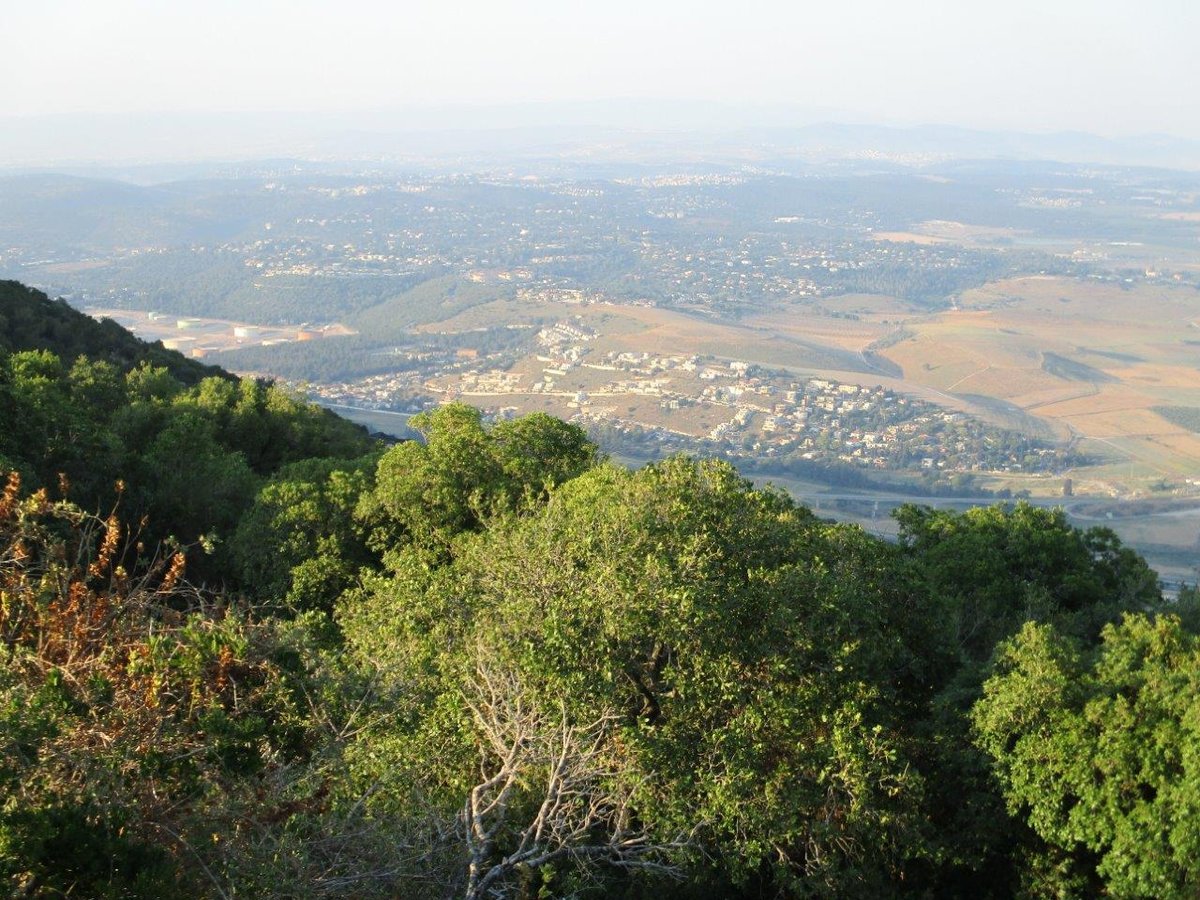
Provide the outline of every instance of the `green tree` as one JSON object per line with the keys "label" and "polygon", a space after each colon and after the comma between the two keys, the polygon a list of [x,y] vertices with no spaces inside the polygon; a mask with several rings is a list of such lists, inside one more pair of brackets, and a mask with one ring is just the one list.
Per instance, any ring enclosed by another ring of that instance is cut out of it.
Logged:
{"label": "green tree", "polygon": [[1088,643],[1097,641],[1102,628],[1126,611],[1152,609],[1162,602],[1156,577],[1141,557],[1128,549],[1108,529],[1072,529],[1063,512],[1020,503],[955,512],[907,505],[896,512],[903,552],[923,595],[928,598],[927,614],[940,625],[923,644],[929,657],[930,691],[926,710],[913,721],[922,746],[917,761],[923,771],[937,774],[929,779],[927,813],[937,840],[936,866],[926,874],[937,891],[1002,897],[1016,890],[1031,838],[1021,821],[1010,817],[996,788],[990,759],[971,743],[970,710],[980,696],[994,647],[1030,621],[1047,621]]}
{"label": "green tree", "polygon": [[[551,492],[548,504],[533,513],[496,519],[486,531],[459,535],[452,563],[435,567],[417,544],[395,555],[391,576],[377,576],[343,600],[339,613],[352,655],[376,669],[393,705],[386,729],[366,734],[353,755],[360,776],[385,785],[378,802],[401,809],[422,797],[451,818],[476,788],[481,754],[491,753],[474,704],[479,667],[521,685],[520,697],[541,722],[564,721],[579,734],[617,714],[619,727],[604,731],[605,785],[627,799],[657,847],[680,842],[710,851],[723,877],[742,883],[758,880],[800,893],[867,893],[884,888],[920,849],[921,778],[908,763],[893,705],[915,662],[900,639],[910,598],[896,590],[889,549],[856,529],[823,524],[779,494],[754,490],[726,464],[675,459],[633,473],[600,465]],[[506,801],[515,809],[540,803],[537,775],[531,770]],[[601,827],[593,838],[603,844],[612,834]]]}
{"label": "green tree", "polygon": [[478,530],[491,517],[545,498],[549,489],[581,473],[594,464],[598,454],[581,429],[545,415],[534,415],[486,429],[479,410],[460,404],[450,404],[412,418],[409,423],[425,440],[402,442],[379,459],[374,491],[364,496],[358,511],[362,521],[376,524],[375,546],[381,550],[412,541],[426,547],[447,549],[462,532]]}
{"label": "green tree", "polygon": [[81,358],[69,373],[55,355],[45,350],[19,352],[5,358],[1,389],[10,408],[11,418],[5,421],[5,435],[0,440],[0,452],[5,452],[33,483],[55,485],[63,475],[80,501],[91,507],[112,505],[113,484],[124,457],[124,445],[108,424],[105,404],[113,398],[115,374],[105,363],[91,364]]}
{"label": "green tree", "polygon": [[1136,552],[1124,547],[1112,530],[1097,527],[1082,531],[1071,527],[1063,511],[1022,503],[975,508],[962,513],[914,506],[897,509],[901,543],[908,548],[932,596],[939,598],[966,660],[986,661],[997,642],[1013,633],[1028,619],[1053,621],[1072,633],[1094,641],[1103,626],[1125,611],[1151,608],[1162,600],[1155,573]]}
{"label": "green tree", "polygon": [[184,412],[174,415],[153,439],[141,459],[137,480],[143,486],[154,521],[167,524],[174,535],[182,541],[191,542],[213,530],[226,537],[232,532],[242,512],[253,499],[258,480],[241,454],[225,450],[218,440],[212,423],[199,415]]}
{"label": "green tree", "polygon": [[330,611],[336,598],[351,586],[360,568],[379,561],[366,550],[363,531],[353,514],[360,497],[371,489],[377,454],[356,461],[308,460],[283,467],[261,490],[241,520],[231,542],[231,551],[241,584],[262,604],[291,611],[318,610]]}
{"label": "green tree", "polygon": [[1092,650],[1048,624],[1029,623],[1000,649],[996,669],[972,715],[978,743],[992,759],[1010,811],[1022,817],[1048,846],[1033,873],[1054,880],[1029,886],[1038,893],[1109,894],[1120,897],[1193,898],[1200,888],[1200,769],[1200,640],[1173,616],[1130,615],[1120,624],[1105,627],[1100,645]]}

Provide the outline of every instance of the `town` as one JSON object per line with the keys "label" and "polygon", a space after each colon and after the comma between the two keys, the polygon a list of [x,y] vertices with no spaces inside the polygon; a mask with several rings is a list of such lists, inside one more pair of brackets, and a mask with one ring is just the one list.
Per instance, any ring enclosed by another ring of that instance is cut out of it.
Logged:
{"label": "town", "polygon": [[612,350],[601,354],[592,349],[601,335],[585,325],[565,319],[538,332],[535,352],[506,368],[487,368],[488,360],[473,352],[426,357],[418,368],[346,382],[307,386],[316,400],[343,407],[410,412],[458,399],[503,418],[543,409],[583,425],[618,451],[650,443],[656,452],[679,450],[780,464],[829,463],[878,471],[923,473],[1004,472],[1056,472],[1080,462],[1077,454],[877,385],[856,385],[817,377],[804,380],[740,360],[724,361],[698,355],[668,355]]}

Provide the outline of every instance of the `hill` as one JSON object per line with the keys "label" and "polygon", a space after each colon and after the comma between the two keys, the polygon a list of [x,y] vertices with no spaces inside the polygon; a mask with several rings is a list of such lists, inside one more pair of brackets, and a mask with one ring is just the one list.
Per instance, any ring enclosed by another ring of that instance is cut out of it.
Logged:
{"label": "hill", "polygon": [[[98,322],[40,292],[11,281],[0,285],[0,470],[17,472],[26,488],[56,489],[89,510],[119,508],[122,519],[135,523],[146,517],[149,524],[143,537],[152,542],[170,536],[186,544],[229,533],[263,481],[286,465],[313,458],[358,457],[375,447],[365,430],[270,383],[239,378],[221,369],[200,364],[158,344],[148,344],[111,321]],[[200,571],[216,572],[220,567],[197,550],[193,554]]]}
{"label": "hill", "polygon": [[161,343],[147,344],[111,320],[97,321],[73,308],[62,299],[53,300],[44,293],[15,281],[0,281],[0,349],[10,352],[46,349],[67,362],[82,356],[111,363],[125,373],[143,363],[164,368],[176,379],[186,385],[193,385],[208,377],[235,378],[219,367],[205,365],[163,347]]}

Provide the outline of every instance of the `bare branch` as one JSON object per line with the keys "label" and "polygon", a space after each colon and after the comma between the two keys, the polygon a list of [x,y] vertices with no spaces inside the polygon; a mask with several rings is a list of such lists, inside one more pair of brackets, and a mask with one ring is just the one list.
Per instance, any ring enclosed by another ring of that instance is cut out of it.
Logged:
{"label": "bare branch", "polygon": [[[605,709],[588,722],[574,723],[563,701],[550,708],[539,704],[511,671],[502,671],[481,661],[463,694],[479,736],[482,780],[469,791],[461,812],[469,858],[466,897],[471,900],[514,896],[516,875],[566,859],[582,870],[601,864],[624,869],[638,869],[678,878],[679,870],[667,860],[669,852],[687,846],[687,840],[657,842],[635,823],[628,786],[622,787],[613,741],[621,718],[615,710]],[[510,821],[516,810],[527,811],[519,822]]]}

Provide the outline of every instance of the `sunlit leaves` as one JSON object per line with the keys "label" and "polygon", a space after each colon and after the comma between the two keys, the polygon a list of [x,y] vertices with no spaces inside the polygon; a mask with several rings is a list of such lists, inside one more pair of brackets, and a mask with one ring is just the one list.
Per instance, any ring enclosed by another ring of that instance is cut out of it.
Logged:
{"label": "sunlit leaves", "polygon": [[1010,809],[1022,816],[1045,841],[1064,856],[1095,862],[1095,873],[1115,896],[1191,897],[1200,886],[1200,835],[1194,824],[1200,820],[1200,640],[1172,616],[1135,616],[1105,628],[1100,646],[1091,653],[1046,625],[1028,625],[1002,649],[996,669],[973,715],[979,742],[994,760]]}

